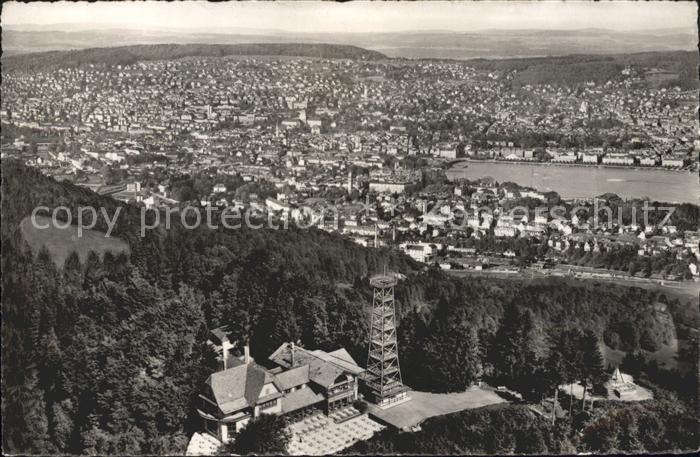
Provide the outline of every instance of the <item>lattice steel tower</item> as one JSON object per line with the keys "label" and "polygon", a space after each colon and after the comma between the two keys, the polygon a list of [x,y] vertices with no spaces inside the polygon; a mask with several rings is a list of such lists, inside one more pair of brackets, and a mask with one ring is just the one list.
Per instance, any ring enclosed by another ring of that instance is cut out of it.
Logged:
{"label": "lattice steel tower", "polygon": [[394,287],[397,282],[394,277],[386,275],[378,275],[370,278],[370,285],[374,288],[373,306],[371,318],[367,370],[365,374],[365,381],[371,400],[381,406],[385,406],[398,401],[406,397],[406,388],[403,384],[400,370],[396,332],[395,308],[394,301]]}

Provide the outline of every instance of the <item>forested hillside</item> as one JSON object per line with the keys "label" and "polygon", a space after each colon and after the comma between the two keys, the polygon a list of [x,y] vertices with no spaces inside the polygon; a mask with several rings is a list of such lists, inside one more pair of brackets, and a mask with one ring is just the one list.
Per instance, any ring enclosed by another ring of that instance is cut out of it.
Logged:
{"label": "forested hillside", "polygon": [[[177,225],[167,231],[149,231],[144,239],[139,236],[140,208],[124,205],[68,183],[59,183],[14,161],[2,161],[3,394],[4,448],[6,452],[52,453],[183,453],[188,434],[200,424],[191,422],[193,399],[211,370],[211,358],[204,348],[208,330],[224,323],[234,324],[235,336],[242,340],[250,337],[254,356],[268,356],[272,347],[284,341],[300,339],[310,346],[341,345],[360,347],[364,333],[363,309],[349,301],[361,302],[354,291],[339,289],[337,283],[348,283],[384,268],[411,272],[415,266],[409,259],[386,251],[368,250],[324,232],[295,230],[188,231]],[[69,256],[62,269],[57,269],[46,250],[32,252],[20,235],[19,223],[36,205],[57,206],[103,206],[112,214],[117,206],[124,208],[113,234],[130,243],[131,257],[91,254],[83,265],[76,254]]]}
{"label": "forested hillside", "polygon": [[[367,277],[385,268],[407,275],[397,286],[401,364],[406,382],[414,388],[436,391],[462,390],[478,376],[510,382],[523,373],[535,380],[557,339],[583,345],[582,354],[598,355],[595,341],[604,339],[611,347],[629,351],[653,350],[674,335],[673,320],[655,318],[654,304],[667,303],[671,318],[682,317],[686,326],[697,328],[697,310],[689,312],[686,303],[650,290],[562,280],[555,282],[449,278],[439,270],[424,268],[394,250],[363,248],[337,235],[316,230],[186,229],[175,222],[170,230],[153,230],[140,237],[140,210],[65,182],[59,183],[15,161],[2,161],[2,227],[3,445],[6,453],[181,454],[190,434],[200,427],[193,409],[195,397],[212,368],[213,359],[205,344],[208,330],[227,323],[238,341],[249,341],[254,356],[262,360],[283,341],[299,341],[308,348],[334,349],[344,345],[359,362],[365,359],[367,325],[371,294]],[[85,262],[71,254],[60,269],[46,250],[32,251],[21,236],[20,222],[36,205],[105,207],[110,214],[122,206],[119,222],[111,234],[129,243],[129,255],[89,254]],[[497,362],[513,359],[512,367]]]}
{"label": "forested hillside", "polygon": [[689,51],[676,51],[672,52],[652,52],[610,55],[574,55],[550,57],[524,58],[491,60],[487,59],[476,59],[468,61],[470,65],[480,69],[500,71],[517,71],[513,81],[522,84],[564,84],[591,82],[602,83],[620,76],[622,70],[627,66],[638,66],[646,68],[657,68],[674,74],[676,76],[665,83],[669,86],[676,85],[682,88],[689,89],[698,87],[698,53]]}
{"label": "forested hillside", "polygon": [[548,419],[537,414],[525,405],[500,405],[465,411],[445,416],[428,419],[417,433],[404,433],[386,430],[366,441],[360,442],[342,452],[346,454],[361,455],[400,454],[435,455],[494,455],[523,454],[532,455],[592,453],[597,454],[622,453],[659,453],[677,451],[692,451],[697,449],[698,441],[697,421],[693,416],[695,412],[672,398],[638,403],[606,402],[591,413],[578,413],[573,420],[558,420],[553,427]]}
{"label": "forested hillside", "polygon": [[130,65],[139,61],[162,60],[169,60],[187,57],[222,57],[234,55],[251,56],[286,56],[376,60],[386,58],[383,54],[354,46],[331,44],[307,43],[253,43],[249,44],[165,44],[139,45],[103,48],[95,48],[66,51],[54,51],[8,56],[2,59],[3,71],[38,71],[91,64],[118,65]]}

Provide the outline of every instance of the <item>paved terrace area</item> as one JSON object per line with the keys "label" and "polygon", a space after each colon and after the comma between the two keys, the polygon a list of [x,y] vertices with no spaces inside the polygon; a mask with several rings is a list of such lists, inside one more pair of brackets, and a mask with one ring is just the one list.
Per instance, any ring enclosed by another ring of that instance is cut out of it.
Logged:
{"label": "paved terrace area", "polygon": [[221,443],[217,439],[206,433],[194,433],[188,445],[185,455],[188,456],[197,456],[216,455],[221,447]]}
{"label": "paved terrace area", "polygon": [[368,413],[379,421],[400,429],[409,429],[421,423],[431,417],[448,414],[468,409],[472,409],[494,404],[507,402],[492,390],[477,388],[472,388],[464,392],[443,394],[415,391],[409,391],[408,395],[411,400],[386,409],[382,409],[370,403]]}
{"label": "paved terrace area", "polygon": [[299,422],[290,425],[289,428],[292,433],[292,437],[288,446],[288,452],[292,455],[327,455],[336,453],[352,445],[358,441],[368,439],[377,432],[385,427],[364,414],[337,423],[331,418],[321,415],[307,418]]}

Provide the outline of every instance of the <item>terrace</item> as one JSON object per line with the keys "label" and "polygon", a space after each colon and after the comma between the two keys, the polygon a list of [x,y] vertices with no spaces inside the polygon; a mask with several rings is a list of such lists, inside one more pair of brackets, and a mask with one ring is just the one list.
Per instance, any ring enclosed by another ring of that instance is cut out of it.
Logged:
{"label": "terrace", "polygon": [[320,414],[290,425],[288,429],[292,432],[292,437],[288,446],[288,452],[292,455],[327,455],[339,452],[359,441],[368,439],[385,427],[371,419],[365,414],[361,414],[355,409],[351,407],[334,413],[329,417]]}

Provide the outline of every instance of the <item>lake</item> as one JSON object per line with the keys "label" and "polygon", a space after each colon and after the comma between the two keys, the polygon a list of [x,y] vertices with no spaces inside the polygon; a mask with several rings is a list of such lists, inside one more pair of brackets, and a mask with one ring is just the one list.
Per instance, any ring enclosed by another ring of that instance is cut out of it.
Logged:
{"label": "lake", "polygon": [[586,166],[571,166],[550,164],[544,165],[521,163],[465,161],[454,164],[447,172],[447,176],[452,179],[460,178],[475,179],[489,176],[500,182],[509,181],[543,191],[556,191],[564,198],[591,198],[609,192],[627,198],[648,197],[652,200],[664,202],[686,202],[698,204],[699,196],[698,176],[694,173],[656,169],[641,169]]}

